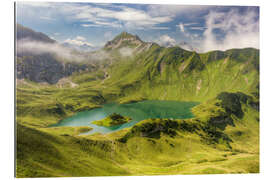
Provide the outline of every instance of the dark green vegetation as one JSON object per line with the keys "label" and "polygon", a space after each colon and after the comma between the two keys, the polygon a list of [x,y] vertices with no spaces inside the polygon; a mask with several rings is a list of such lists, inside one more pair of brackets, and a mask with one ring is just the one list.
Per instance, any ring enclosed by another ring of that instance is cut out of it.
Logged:
{"label": "dark green vegetation", "polygon": [[77,133],[82,133],[87,132],[91,130],[92,130],[92,128],[87,126],[85,127],[80,127],[77,131],[79,132]]}
{"label": "dark green vegetation", "polygon": [[[110,55],[99,62],[95,71],[87,71],[75,72],[54,84],[43,84],[25,79],[17,80],[16,94],[17,122],[17,169],[16,173],[18,177],[71,176],[131,175],[160,174],[195,174],[218,173],[259,173],[259,50],[250,48],[221,51],[214,51],[201,54],[184,50],[178,47],[165,48],[153,43],[145,43],[138,38],[127,33],[122,33],[100,50]],[[78,136],[78,129],[71,127],[48,127],[75,113],[99,107],[106,103],[114,102],[123,103],[137,102],[142,100],[168,100],[201,102],[191,110],[196,117],[188,119],[146,119],[127,129],[105,135],[101,134]],[[121,47],[131,48],[132,54],[128,56],[121,54]]]}
{"label": "dark green vegetation", "polygon": [[120,114],[114,113],[105,118],[101,120],[95,121],[92,122],[92,123],[100,126],[104,126],[108,127],[118,125],[120,125],[128,122],[132,119],[131,118],[122,116]]}

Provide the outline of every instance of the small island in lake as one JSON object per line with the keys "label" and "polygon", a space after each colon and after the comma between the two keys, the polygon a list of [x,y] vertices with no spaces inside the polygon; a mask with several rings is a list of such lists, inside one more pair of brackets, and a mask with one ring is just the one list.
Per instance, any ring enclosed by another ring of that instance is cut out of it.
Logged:
{"label": "small island in lake", "polygon": [[108,127],[112,126],[119,125],[129,122],[131,119],[130,117],[126,117],[119,115],[121,114],[114,113],[105,118],[101,120],[93,121],[92,123],[100,126],[104,126]]}
{"label": "small island in lake", "polygon": [[85,133],[90,131],[94,128],[87,126],[81,126],[77,128],[77,132],[78,134],[83,133]]}

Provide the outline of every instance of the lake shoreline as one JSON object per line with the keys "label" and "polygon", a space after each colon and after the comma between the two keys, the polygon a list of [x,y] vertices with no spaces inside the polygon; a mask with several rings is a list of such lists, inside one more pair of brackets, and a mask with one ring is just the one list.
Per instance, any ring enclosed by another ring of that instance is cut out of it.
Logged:
{"label": "lake shoreline", "polygon": [[[143,120],[151,118],[184,119],[195,117],[190,110],[193,107],[199,104],[198,102],[173,101],[149,100],[143,101],[125,104],[111,103],[102,105],[102,107],[92,109],[89,111],[78,112],[67,118],[63,119],[56,124],[50,126],[50,127],[73,126],[88,126],[93,128],[89,133],[85,132],[82,134],[89,134],[100,133],[105,134],[121,130],[122,129],[134,126],[137,123]],[[132,121],[119,125],[112,126],[108,127],[103,126],[99,126],[92,123],[91,122],[103,119],[113,113],[118,113],[124,116],[132,117]]]}

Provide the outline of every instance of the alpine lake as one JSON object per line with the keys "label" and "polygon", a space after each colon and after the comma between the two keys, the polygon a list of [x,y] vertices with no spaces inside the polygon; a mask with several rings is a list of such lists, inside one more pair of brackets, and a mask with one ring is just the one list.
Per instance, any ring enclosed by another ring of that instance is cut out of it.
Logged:
{"label": "alpine lake", "polygon": [[[143,120],[151,118],[162,118],[179,119],[183,119],[192,118],[193,116],[192,111],[191,113],[191,108],[199,104],[198,102],[186,102],[174,101],[152,100],[145,100],[147,101],[142,101],[134,103],[124,104],[115,104],[117,103],[107,104],[103,105],[103,107],[77,113],[72,116],[62,120],[58,123],[51,126],[51,127],[72,126],[89,126],[93,128],[92,130],[81,134],[81,135],[97,133],[101,133],[104,134],[113,132],[118,131],[122,129],[131,127],[137,123]],[[127,123],[119,125],[107,127],[92,124],[93,121],[100,120],[112,114],[115,113],[132,118],[132,120]]]}

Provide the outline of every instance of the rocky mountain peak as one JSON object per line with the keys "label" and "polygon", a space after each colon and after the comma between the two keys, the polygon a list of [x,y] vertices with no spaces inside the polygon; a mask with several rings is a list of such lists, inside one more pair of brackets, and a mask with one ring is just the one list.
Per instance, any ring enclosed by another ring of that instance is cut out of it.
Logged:
{"label": "rocky mountain peak", "polygon": [[23,26],[19,24],[16,24],[16,36],[17,40],[28,39],[34,41],[38,41],[46,43],[55,43],[56,41],[50,38],[45,34],[40,32],[37,32],[29,28]]}
{"label": "rocky mountain peak", "polygon": [[118,35],[112,40],[107,42],[105,46],[105,48],[110,49],[114,49],[125,46],[132,47],[136,47],[144,43],[137,35],[134,35],[127,32],[123,32]]}

